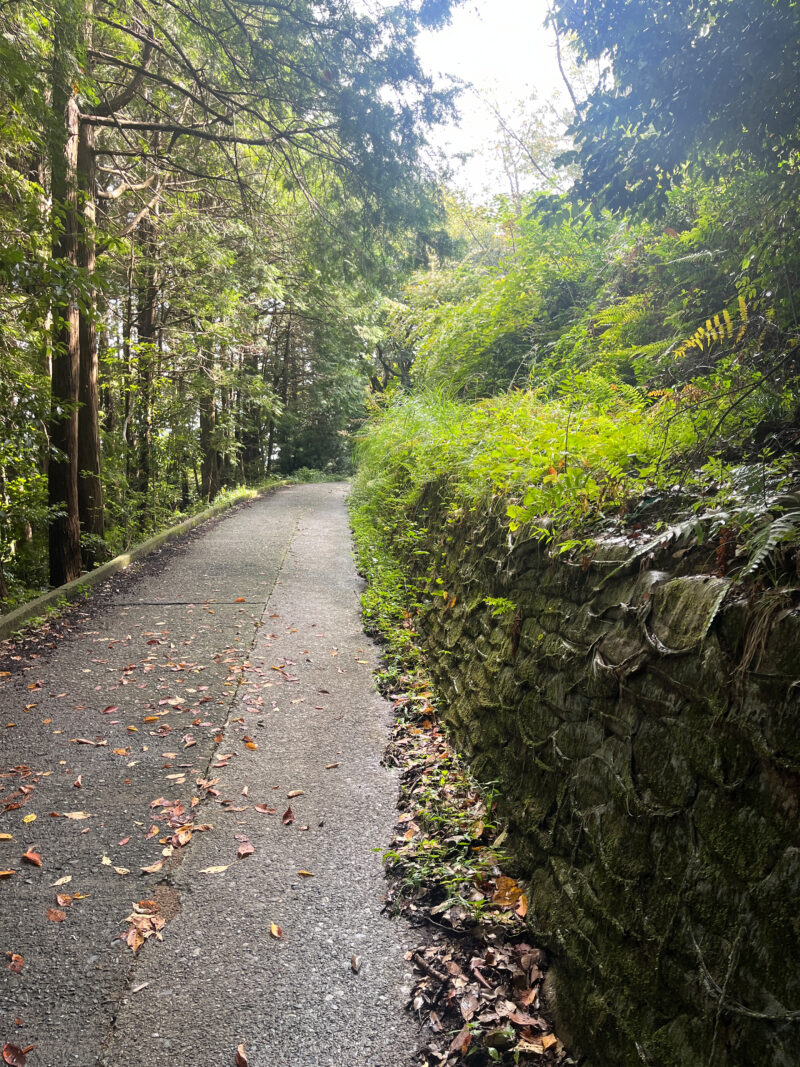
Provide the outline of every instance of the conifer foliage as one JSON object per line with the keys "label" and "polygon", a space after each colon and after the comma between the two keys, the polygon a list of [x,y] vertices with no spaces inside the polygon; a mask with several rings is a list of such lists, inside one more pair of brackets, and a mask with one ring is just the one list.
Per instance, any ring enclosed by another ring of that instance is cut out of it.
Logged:
{"label": "conifer foliage", "polygon": [[371,310],[390,263],[402,260],[414,233],[435,229],[435,196],[419,156],[427,126],[445,116],[451,105],[449,93],[434,89],[418,63],[413,43],[419,28],[446,20],[451,0],[390,4],[375,16],[346,0],[280,2],[276,0],[56,0],[51,4],[20,0],[0,8],[0,450],[0,598],[9,602],[45,581],[43,544],[49,540],[49,581],[57,585],[227,486],[305,465],[336,467],[344,461],[343,436],[362,405]]}

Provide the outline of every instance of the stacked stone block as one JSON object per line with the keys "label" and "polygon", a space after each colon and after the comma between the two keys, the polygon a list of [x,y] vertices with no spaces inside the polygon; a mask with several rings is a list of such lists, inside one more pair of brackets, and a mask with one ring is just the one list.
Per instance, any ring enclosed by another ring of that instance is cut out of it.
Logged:
{"label": "stacked stone block", "polygon": [[[668,547],[629,564],[635,548],[621,537],[597,547],[589,559],[554,557],[537,541],[510,538],[500,515],[487,508],[453,518],[432,485],[421,506],[430,556],[407,560],[430,592],[419,619],[449,725],[480,779],[499,783],[516,861],[531,885],[531,924],[554,954],[552,997],[561,1025],[597,1067],[757,1067],[800,1064],[800,601],[795,591],[746,588],[710,573],[699,553],[672,556]],[[499,616],[486,597],[509,601]]]}

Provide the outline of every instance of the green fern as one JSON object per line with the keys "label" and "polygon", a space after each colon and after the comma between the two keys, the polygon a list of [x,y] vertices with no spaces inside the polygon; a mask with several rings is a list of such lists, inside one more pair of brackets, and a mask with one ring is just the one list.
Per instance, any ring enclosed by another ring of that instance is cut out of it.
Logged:
{"label": "green fern", "polygon": [[759,528],[745,543],[740,550],[740,555],[749,556],[749,561],[741,573],[741,577],[746,578],[753,577],[780,546],[795,543],[800,544],[800,509],[785,512]]}

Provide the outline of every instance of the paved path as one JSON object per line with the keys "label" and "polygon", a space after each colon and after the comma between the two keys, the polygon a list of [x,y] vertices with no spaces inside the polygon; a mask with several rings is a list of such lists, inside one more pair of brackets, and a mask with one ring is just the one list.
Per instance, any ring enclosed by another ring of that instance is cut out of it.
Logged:
{"label": "paved path", "polygon": [[[29,1067],[230,1067],[242,1042],[251,1067],[404,1067],[420,1037],[403,1006],[410,976],[403,958],[414,932],[380,913],[385,886],[378,849],[391,838],[397,781],[379,763],[386,738],[387,706],[375,693],[371,675],[377,655],[362,633],[342,484],[286,488],[227,517],[169,554],[169,565],[156,574],[127,582],[48,656],[0,664],[13,674],[0,680],[0,799],[8,809],[0,813],[0,866],[17,872],[0,880],[0,951],[24,957],[20,974],[0,963],[0,1044],[36,1045]],[[135,955],[121,939],[133,901],[154,900],[165,923],[161,943],[152,936]],[[47,918],[59,893],[77,894],[60,922]],[[188,819],[195,828],[188,845],[170,850],[172,837]],[[19,861],[32,845],[43,859],[41,868]],[[364,961],[358,974],[350,967],[353,955]],[[91,818],[65,818],[64,812],[87,812]],[[164,859],[159,872],[140,873]]]}

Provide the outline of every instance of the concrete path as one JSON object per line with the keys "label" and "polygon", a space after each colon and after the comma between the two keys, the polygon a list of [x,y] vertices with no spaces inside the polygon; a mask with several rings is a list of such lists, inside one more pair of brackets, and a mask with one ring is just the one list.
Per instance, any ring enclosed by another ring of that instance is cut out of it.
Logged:
{"label": "concrete path", "polygon": [[[167,551],[168,565],[131,582],[90,612],[87,623],[42,658],[0,661],[0,718],[0,829],[0,868],[13,870],[0,883],[0,1006],[0,1044],[35,1045],[28,1067],[231,1067],[242,1043],[251,1067],[404,1067],[420,1039],[404,1007],[410,976],[404,957],[414,931],[380,913],[385,889],[379,851],[391,839],[397,782],[380,764],[389,709],[375,692],[371,674],[377,656],[360,629],[357,586],[341,484],[287,488],[212,524],[201,536]],[[132,902],[155,901],[139,909],[141,933],[165,921],[160,942],[153,933],[136,953],[118,935],[131,929]],[[41,858],[41,868],[20,859],[32,847]],[[19,973],[6,967],[12,953],[24,957]]]}

